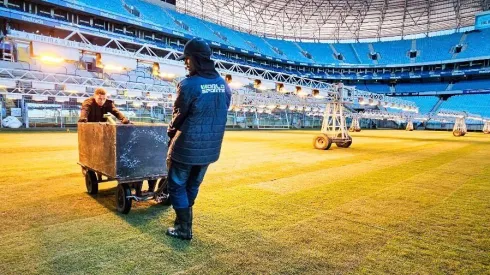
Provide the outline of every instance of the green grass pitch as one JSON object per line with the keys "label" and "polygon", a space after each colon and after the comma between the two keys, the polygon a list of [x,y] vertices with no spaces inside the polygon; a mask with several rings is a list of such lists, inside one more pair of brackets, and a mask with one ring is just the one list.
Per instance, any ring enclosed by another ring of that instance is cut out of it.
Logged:
{"label": "green grass pitch", "polygon": [[118,214],[115,209],[115,183],[101,184],[99,195],[91,196],[85,192],[84,180],[78,163],[77,133],[0,133],[0,274],[289,274],[490,274],[490,135],[469,132],[466,137],[454,138],[450,132],[364,130],[353,134],[353,146],[343,150],[333,145],[329,151],[313,150],[312,141],[317,131],[231,131],[226,133],[221,159],[210,166],[194,209],[194,239],[190,242],[175,240],[165,236],[165,230],[173,222],[174,214],[170,208],[150,202],[134,204],[129,215]]}

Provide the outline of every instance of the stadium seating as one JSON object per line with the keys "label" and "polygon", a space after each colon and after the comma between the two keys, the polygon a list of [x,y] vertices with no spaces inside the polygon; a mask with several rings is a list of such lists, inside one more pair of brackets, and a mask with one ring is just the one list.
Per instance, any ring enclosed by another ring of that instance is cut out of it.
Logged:
{"label": "stadium seating", "polygon": [[303,42],[298,44],[302,47],[301,48],[308,52],[312,55],[314,61],[321,64],[338,64],[339,62],[338,60],[334,58],[334,54],[330,47],[330,44],[324,43]]}
{"label": "stadium seating", "polygon": [[[344,63],[354,64],[358,64],[361,63],[358,56],[351,45],[352,44],[344,43],[338,43],[333,45],[336,50],[338,53],[342,54]],[[368,64],[372,64],[372,61],[371,63]]]}
{"label": "stadium seating", "polygon": [[356,85],[357,89],[363,90],[375,93],[389,93],[391,92],[390,87],[386,84],[363,84],[361,85]]}
{"label": "stadium seating", "polygon": [[152,4],[144,1],[136,0],[124,0],[127,5],[136,7],[140,11],[141,15],[140,18],[146,20],[156,23],[168,28],[180,31],[183,31],[183,29],[179,27],[169,15],[163,11],[164,8]]}
{"label": "stadium seating", "polygon": [[479,31],[475,31],[468,33],[466,38],[463,44],[467,45],[462,52],[457,55],[457,58],[469,58],[477,56],[490,56],[490,43],[482,43],[482,41],[490,41],[490,30],[483,30]]}
{"label": "stadium seating", "polygon": [[[374,64],[372,59],[369,57],[370,51],[369,47],[367,43],[353,43],[351,47],[353,48],[353,49],[357,54],[357,56],[359,59],[357,63],[360,64]],[[335,44],[336,49],[337,48],[337,44]]]}
{"label": "stadium seating", "polygon": [[448,60],[452,59],[453,54],[450,50],[459,43],[462,36],[462,33],[456,33],[454,34],[439,36],[417,39],[416,42],[416,50],[420,51],[420,55],[416,59],[417,62],[424,62],[437,61]]}
{"label": "stadium seating", "polygon": [[412,96],[408,97],[401,97],[399,98],[414,102],[419,108],[419,113],[424,114],[430,112],[439,100],[439,98],[434,96]]}
{"label": "stadium seating", "polygon": [[[140,18],[156,23],[168,28],[228,45],[237,47],[251,51],[256,51],[268,56],[300,62],[327,64],[364,64],[368,65],[377,64],[407,64],[411,62],[408,53],[412,46],[412,40],[406,40],[366,43],[336,43],[332,45],[324,43],[298,42],[299,48],[295,43],[297,42],[264,38],[244,33],[182,13],[143,1],[133,0],[109,0],[105,1],[93,0],[77,0],[79,4],[96,8],[117,14],[130,17],[134,16],[124,8],[123,3],[137,8],[141,13]],[[415,39],[415,49],[419,52],[414,62],[431,62],[449,60],[455,58],[471,58],[490,55],[490,43],[479,43],[483,41],[490,41],[490,30],[468,32],[464,40],[462,33]],[[460,43],[464,45],[463,51],[458,54],[453,54],[452,49]],[[373,61],[370,57],[370,53],[379,53],[378,61]],[[333,49],[345,58],[341,61],[335,58]],[[312,55],[312,59],[305,57],[301,52],[300,48],[306,51]],[[273,47],[280,49],[284,54],[274,50]],[[180,27],[176,20],[181,22],[185,25]]]}
{"label": "stadium seating", "polygon": [[202,38],[222,43],[225,42],[217,36],[205,25],[204,25],[200,19],[168,9],[163,9],[169,16],[183,23],[189,27],[189,29],[187,32],[193,35],[198,36]]}
{"label": "stadium seating", "polygon": [[285,58],[285,56],[279,54],[275,51],[272,48],[266,41],[265,38],[263,38],[253,35],[245,33],[239,32],[240,36],[244,39],[250,42],[254,45],[255,45],[259,52],[268,56],[274,57],[277,58]]}
{"label": "stadium seating", "polygon": [[282,40],[274,39],[267,39],[267,42],[274,47],[275,47],[282,50],[285,54],[287,58],[287,59],[294,60],[300,62],[307,62],[311,63],[312,61],[313,60],[309,59],[303,55],[297,45],[294,44],[294,42]]}
{"label": "stadium seating", "polygon": [[226,38],[225,40],[227,45],[238,47],[247,50],[256,52],[260,52],[260,48],[253,44],[248,44],[245,39],[241,36],[239,32],[236,31],[226,27],[217,24],[211,23],[205,23],[210,29],[217,32],[221,35]]}
{"label": "stadium seating", "polygon": [[77,4],[79,4],[94,8],[96,8],[110,12],[111,12],[117,15],[121,15],[130,17],[132,16],[123,6],[121,1],[119,0],[106,0],[102,1],[98,0],[80,0],[76,1],[71,1],[73,2],[77,2]]}
{"label": "stadium seating", "polygon": [[488,80],[484,79],[484,80],[461,81],[453,84],[452,90],[463,90],[482,89],[490,89],[490,80]]}
{"label": "stadium seating", "polygon": [[413,92],[432,91],[445,91],[448,86],[448,83],[442,83],[436,82],[438,83],[400,83],[395,86],[395,91],[398,92]]}
{"label": "stadium seating", "polygon": [[446,101],[442,102],[441,108],[445,109],[454,110],[466,111],[475,114],[479,114],[485,117],[490,118],[490,94],[474,94],[470,95],[464,95],[452,96]]}
{"label": "stadium seating", "polygon": [[390,86],[386,84],[367,84],[357,85],[358,90],[359,89],[377,93],[390,93],[395,92],[399,93],[406,92],[421,92],[432,91],[437,92],[444,91],[448,88],[448,83],[434,82],[436,83],[400,83],[395,85],[393,89],[390,89]]}
{"label": "stadium seating", "polygon": [[412,42],[411,40],[399,40],[401,41],[381,42],[372,43],[374,49],[380,56],[378,60],[378,64],[399,64],[410,63],[410,59],[408,56],[408,52],[410,51]]}

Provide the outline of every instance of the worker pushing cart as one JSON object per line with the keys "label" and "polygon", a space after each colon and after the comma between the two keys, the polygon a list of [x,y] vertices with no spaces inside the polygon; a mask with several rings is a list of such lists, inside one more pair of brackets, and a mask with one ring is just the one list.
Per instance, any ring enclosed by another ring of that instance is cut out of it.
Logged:
{"label": "worker pushing cart", "polygon": [[[133,201],[141,201],[155,198],[154,190],[159,179],[161,193],[158,199],[160,203],[167,203],[168,197],[165,186],[166,182],[167,169],[165,159],[167,152],[167,126],[154,124],[150,125],[133,125],[115,106],[112,101],[107,99],[106,92],[102,87],[95,90],[94,95],[83,102],[78,128],[79,142],[79,163],[82,167],[82,171],[85,177],[87,192],[93,195],[98,193],[98,186],[100,182],[117,181],[118,185],[116,194],[117,200],[117,210],[122,213],[129,213]],[[111,118],[111,114],[117,117],[123,124],[117,124]],[[142,188],[144,180],[148,182],[148,190],[144,192]]]}

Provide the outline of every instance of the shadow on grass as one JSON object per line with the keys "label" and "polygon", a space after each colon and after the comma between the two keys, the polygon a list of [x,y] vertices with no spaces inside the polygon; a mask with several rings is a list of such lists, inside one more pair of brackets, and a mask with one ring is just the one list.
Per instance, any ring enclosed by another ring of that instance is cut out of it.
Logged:
{"label": "shadow on grass", "polygon": [[[127,214],[116,213],[119,217],[133,227],[145,234],[151,235],[156,240],[163,244],[169,245],[171,247],[175,250],[183,252],[187,251],[189,249],[191,242],[184,240],[176,239],[165,235],[167,227],[173,226],[173,223],[162,226],[161,230],[155,230],[154,224],[151,224],[163,216],[175,215],[174,214],[171,206],[153,203],[149,201],[145,202],[137,202],[133,201],[131,211]],[[110,211],[117,212],[116,205],[116,186],[107,189],[99,190],[98,194],[92,196],[93,199]]]}
{"label": "shadow on grass", "polygon": [[[156,217],[166,211],[170,210],[170,207],[168,206],[152,203],[149,201],[144,202],[140,202],[132,201],[132,206],[131,211],[127,214],[123,214],[117,213],[127,221],[131,223],[136,221],[135,225],[139,225],[143,222],[148,220],[148,217]],[[106,208],[114,212],[117,212],[116,205],[116,192],[117,186],[115,186],[107,189],[99,190],[98,194],[92,196],[93,199]],[[146,217],[143,219],[139,217]]]}

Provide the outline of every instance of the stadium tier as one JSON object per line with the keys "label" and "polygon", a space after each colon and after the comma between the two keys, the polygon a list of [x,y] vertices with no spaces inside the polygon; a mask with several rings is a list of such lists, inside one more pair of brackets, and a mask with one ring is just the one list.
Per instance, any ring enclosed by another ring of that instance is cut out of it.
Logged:
{"label": "stadium tier", "polygon": [[[301,63],[312,63],[325,65],[340,64],[370,65],[407,64],[415,63],[437,62],[456,59],[472,59],[486,57],[490,57],[490,44],[479,42],[490,40],[490,30],[480,30],[467,33],[458,33],[414,39],[381,42],[361,43],[316,43],[264,38],[239,31],[186,14],[145,1],[127,0],[109,0],[105,1],[85,0],[77,1],[85,6],[90,6],[104,11],[133,19],[137,18],[150,21],[167,28],[193,36],[199,36],[215,42],[276,58],[280,58]],[[462,50],[459,54],[454,52],[457,45],[462,45]],[[139,16],[130,13],[131,8],[135,8],[138,12]],[[409,53],[414,52],[415,56],[411,58]],[[342,57],[339,60],[339,53]],[[377,56],[374,60],[372,56]]]}
{"label": "stadium tier", "polygon": [[358,85],[354,84],[357,88],[368,91],[377,93],[400,94],[406,93],[429,92],[442,93],[440,92],[448,91],[450,95],[450,91],[464,91],[468,90],[473,91],[484,90],[486,93],[490,88],[490,80],[486,79],[476,79],[471,81],[467,80],[463,80],[455,83],[441,82],[434,83],[429,82],[417,83],[408,83],[386,84],[373,84],[371,83]]}
{"label": "stadium tier", "polygon": [[457,82],[452,85],[452,89],[450,90],[466,90],[485,89],[490,89],[490,79],[480,79],[482,80],[463,81]]}
{"label": "stadium tier", "polygon": [[[272,126],[281,128],[277,123],[289,127],[299,120],[305,125],[318,126],[325,104],[335,98],[330,91],[335,91],[338,80],[342,80],[349,91],[344,99],[350,112],[387,111],[401,114],[414,111],[412,103],[406,104],[403,100],[415,102],[420,113],[435,112],[450,102],[455,94],[490,93],[490,54],[485,41],[490,35],[490,30],[476,30],[470,26],[449,30],[435,28],[440,32],[387,38],[381,37],[360,41],[344,40],[339,36],[329,40],[309,39],[300,36],[282,39],[263,32],[244,32],[247,28],[225,20],[216,20],[192,9],[176,8],[158,1],[116,0],[101,1],[80,0],[76,1],[45,1],[41,3],[25,1],[9,1],[0,6],[0,16],[6,18],[2,48],[3,70],[2,77],[9,95],[4,97],[11,105],[29,103],[25,107],[37,114],[44,103],[55,102],[71,105],[68,109],[76,110],[78,101],[87,96],[98,86],[107,88],[123,109],[142,121],[169,120],[176,82],[184,73],[174,74],[173,70],[183,71],[182,64],[175,61],[187,40],[196,37],[204,38],[210,44],[217,67],[222,74],[243,82],[237,90],[237,95],[244,92],[256,100],[249,104],[241,103],[231,110],[233,126],[243,113],[248,124],[263,127]],[[56,65],[43,64],[44,57],[51,61],[59,59],[65,61]],[[53,54],[53,48],[64,57],[44,56],[45,52]],[[29,70],[38,73],[33,79],[25,78]],[[265,94],[264,90],[276,90],[280,95]],[[471,110],[479,114],[484,112],[477,106]],[[254,123],[252,112],[260,119]],[[464,110],[463,106],[454,106],[456,110]],[[398,100],[388,98],[400,96]],[[68,94],[75,89],[78,93]]]}
{"label": "stadium tier", "polygon": [[421,113],[427,113],[431,112],[436,104],[439,100],[440,99],[434,96],[411,96],[409,97],[403,98],[405,99],[414,102],[415,102],[419,109],[420,114]]}
{"label": "stadium tier", "polygon": [[484,117],[490,117],[490,94],[477,94],[473,95],[459,95],[450,97],[447,101],[443,101],[443,102],[440,108],[443,109],[449,109],[453,110],[466,111],[470,113],[480,114]]}

